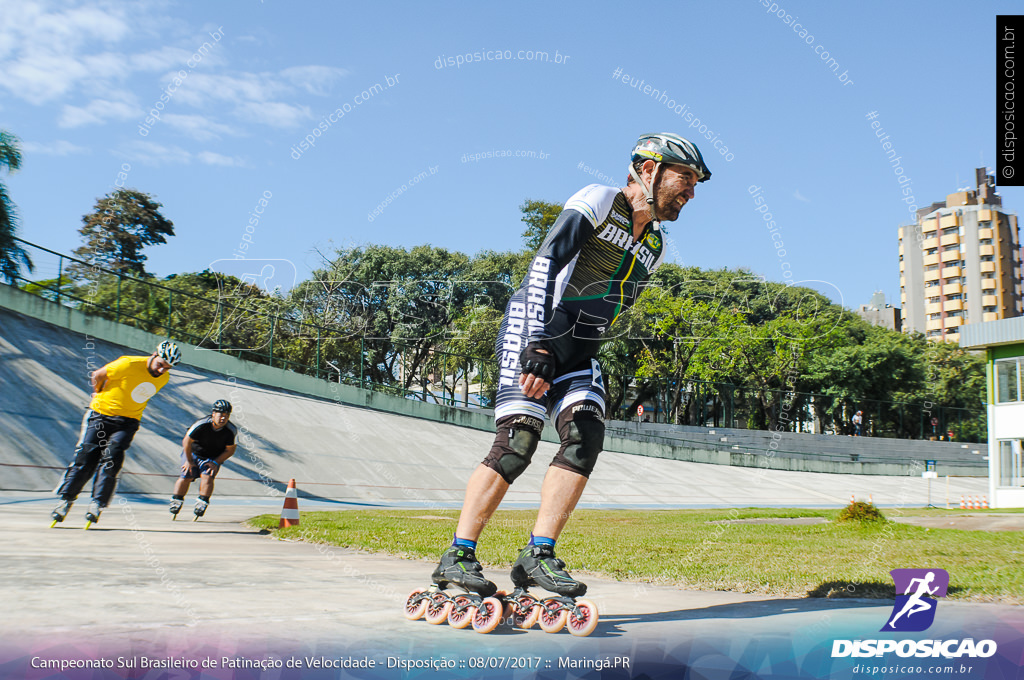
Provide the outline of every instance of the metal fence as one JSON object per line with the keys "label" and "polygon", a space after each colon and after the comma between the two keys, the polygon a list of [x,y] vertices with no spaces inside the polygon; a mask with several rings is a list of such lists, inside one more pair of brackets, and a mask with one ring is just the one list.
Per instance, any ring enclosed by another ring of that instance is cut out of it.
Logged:
{"label": "metal fence", "polygon": [[[61,304],[202,348],[336,382],[422,401],[474,408],[491,407],[497,390],[498,371],[494,357],[475,357],[446,351],[441,343],[431,349],[428,358],[411,377],[402,368],[409,345],[387,338],[369,338],[354,331],[306,323],[293,318],[284,299],[256,295],[243,285],[212,298],[100,267],[16,238],[31,251],[38,275],[35,282],[18,276],[16,283],[20,288]],[[747,387],[696,380],[675,381],[610,375],[605,377],[611,402],[609,417],[629,420],[638,417],[630,405],[640,401],[645,407],[644,419],[652,422],[753,429],[779,428],[797,432],[852,433],[851,416],[862,409],[864,435],[882,437],[952,439],[960,441],[986,441],[985,410],[866,399],[850,400],[809,392],[760,391]],[[76,284],[67,274],[69,266],[90,271],[87,285]],[[350,362],[333,361],[339,342],[349,346]],[[387,374],[391,382],[372,381],[370,372]],[[384,357],[392,368],[385,371],[370,356]]]}

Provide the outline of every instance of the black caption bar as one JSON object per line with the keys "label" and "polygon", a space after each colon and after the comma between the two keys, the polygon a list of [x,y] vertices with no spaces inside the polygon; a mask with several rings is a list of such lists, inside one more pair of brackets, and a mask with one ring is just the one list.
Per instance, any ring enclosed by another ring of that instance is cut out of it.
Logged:
{"label": "black caption bar", "polygon": [[1016,103],[1016,87],[1019,82],[1024,88],[1024,58],[1018,59],[1018,42],[1024,48],[1024,15],[997,15],[996,46],[996,119],[998,164],[996,175],[997,184],[1001,186],[1024,186],[1024,127],[1017,127],[1018,122],[1024,123],[1024,107],[1018,112],[1022,114],[1019,118]]}

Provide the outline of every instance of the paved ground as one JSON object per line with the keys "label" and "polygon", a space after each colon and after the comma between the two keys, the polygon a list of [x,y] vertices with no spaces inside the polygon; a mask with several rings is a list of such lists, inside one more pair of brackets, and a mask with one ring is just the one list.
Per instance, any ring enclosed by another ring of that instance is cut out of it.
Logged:
{"label": "paved ground", "polygon": [[[850,677],[853,660],[830,658],[832,640],[877,637],[892,602],[774,598],[616,582],[590,577],[591,596],[603,613],[597,631],[587,639],[504,628],[488,636],[403,619],[400,607],[411,588],[425,585],[433,564],[271,539],[241,525],[246,517],[280,510],[280,496],[268,496],[259,471],[277,480],[299,479],[303,508],[361,506],[450,507],[459,503],[467,476],[490,445],[492,435],[283,393],[181,366],[149,407],[122,474],[118,499],[90,532],[81,531],[85,495],[64,525],[48,529],[53,488],[70,456],[86,400],[84,377],[88,361],[103,363],[129,351],[40,324],[4,318],[0,328],[0,517],[0,577],[7,616],[0,618],[0,678],[198,677],[215,678],[349,677],[348,670],[316,667],[312,657],[371,659],[380,665],[361,677],[479,677],[478,659],[490,665],[489,677],[584,675],[575,665],[620,657],[634,665],[609,677],[634,676],[673,677],[686,667],[694,678],[727,676],[733,667],[786,678],[798,675]],[[882,506],[926,504],[928,484],[918,477],[846,476],[696,464],[605,453],[581,502],[584,507],[839,507],[854,494]],[[235,421],[251,434],[253,444],[240,450],[218,477],[218,495],[208,520],[171,522],[164,503],[174,478],[182,430],[215,399],[227,396],[236,404]],[[944,602],[928,635],[999,639],[1015,675],[1024,647],[1024,607]],[[545,464],[555,448],[543,442],[534,465],[509,494],[508,505],[534,507]],[[44,661],[120,658],[137,665],[94,676],[91,671],[51,673]],[[180,673],[148,673],[141,661],[168,658],[217,664]],[[985,493],[985,478],[949,479],[949,498]],[[430,660],[456,667],[439,676],[432,670],[401,675],[401,665]],[[230,664],[268,663],[295,658],[296,669],[252,669]],[[530,658],[527,669],[492,668],[504,658]],[[931,502],[944,505],[947,485],[941,479],[931,487]]]}
{"label": "paved ground", "polygon": [[[631,659],[634,666],[655,663],[696,668],[745,659],[746,667],[811,668],[807,664],[851,665],[850,659],[833,661],[827,654],[834,639],[874,637],[890,612],[891,601],[778,598],[723,592],[702,592],[589,578],[592,597],[602,612],[598,630],[588,639],[503,628],[488,636],[404,619],[400,607],[410,589],[425,585],[431,562],[381,557],[349,550],[271,539],[241,525],[244,518],[264,512],[279,512],[279,506],[260,499],[215,504],[208,519],[171,522],[162,498],[119,497],[90,531],[81,530],[83,506],[76,505],[65,524],[47,529],[51,497],[14,493],[0,502],[0,524],[4,529],[0,581],[6,584],[5,606],[13,614],[0,621],[0,677],[16,677],[38,658],[162,658],[263,660],[314,657],[376,659],[386,671],[365,677],[398,677],[399,668],[385,669],[390,656],[394,665],[425,659],[460,664],[448,677],[478,677],[470,666],[479,658],[530,657],[557,670],[561,660]],[[1024,607],[943,602],[939,619],[928,635],[970,635],[978,639],[1024,630]],[[204,677],[247,677],[224,670]],[[335,670],[322,677],[347,677]],[[302,677],[319,672],[305,666]]]}

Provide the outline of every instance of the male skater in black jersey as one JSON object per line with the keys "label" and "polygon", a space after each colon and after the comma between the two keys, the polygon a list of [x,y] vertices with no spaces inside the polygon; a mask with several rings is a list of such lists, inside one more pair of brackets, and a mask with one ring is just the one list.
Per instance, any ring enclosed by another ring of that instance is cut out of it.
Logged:
{"label": "male skater in black jersey", "polygon": [[213,406],[211,415],[197,421],[191,426],[182,440],[181,469],[181,476],[175,484],[170,506],[170,513],[176,518],[193,479],[200,478],[200,491],[194,510],[195,518],[203,517],[214,489],[214,479],[222,464],[235,453],[236,427],[229,422],[232,406],[227,400],[217,400]]}
{"label": "male skater in black jersey", "polygon": [[535,526],[511,573],[514,585],[523,588],[534,585],[570,598],[584,594],[587,586],[571,577],[554,553],[555,543],[580,498],[604,442],[605,387],[596,357],[603,336],[618,316],[636,301],[642,285],[662,262],[664,246],[660,222],[676,220],[682,207],[694,197],[695,185],[712,176],[695,144],[673,133],[643,135],[633,147],[626,188],[591,185],[572,195],[538,251],[521,286],[509,302],[497,342],[500,377],[495,413],[497,433],[490,453],[470,477],[453,543],[444,553],[431,578],[442,589],[450,582],[486,597],[496,592],[496,585],[484,577],[475,553],[477,539],[512,483],[526,469],[539,442],[545,417],[549,417],[559,433],[561,446],[546,473],[541,492],[541,504]]}

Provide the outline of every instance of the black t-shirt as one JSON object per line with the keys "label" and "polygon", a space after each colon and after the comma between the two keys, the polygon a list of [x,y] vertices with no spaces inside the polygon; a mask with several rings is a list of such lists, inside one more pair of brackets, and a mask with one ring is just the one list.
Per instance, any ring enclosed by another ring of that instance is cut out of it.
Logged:
{"label": "black t-shirt", "polygon": [[227,446],[235,444],[236,429],[234,425],[229,422],[219,430],[214,428],[211,416],[207,416],[193,424],[187,432],[187,436],[193,440],[192,451],[193,458],[215,459],[223,453]]}

